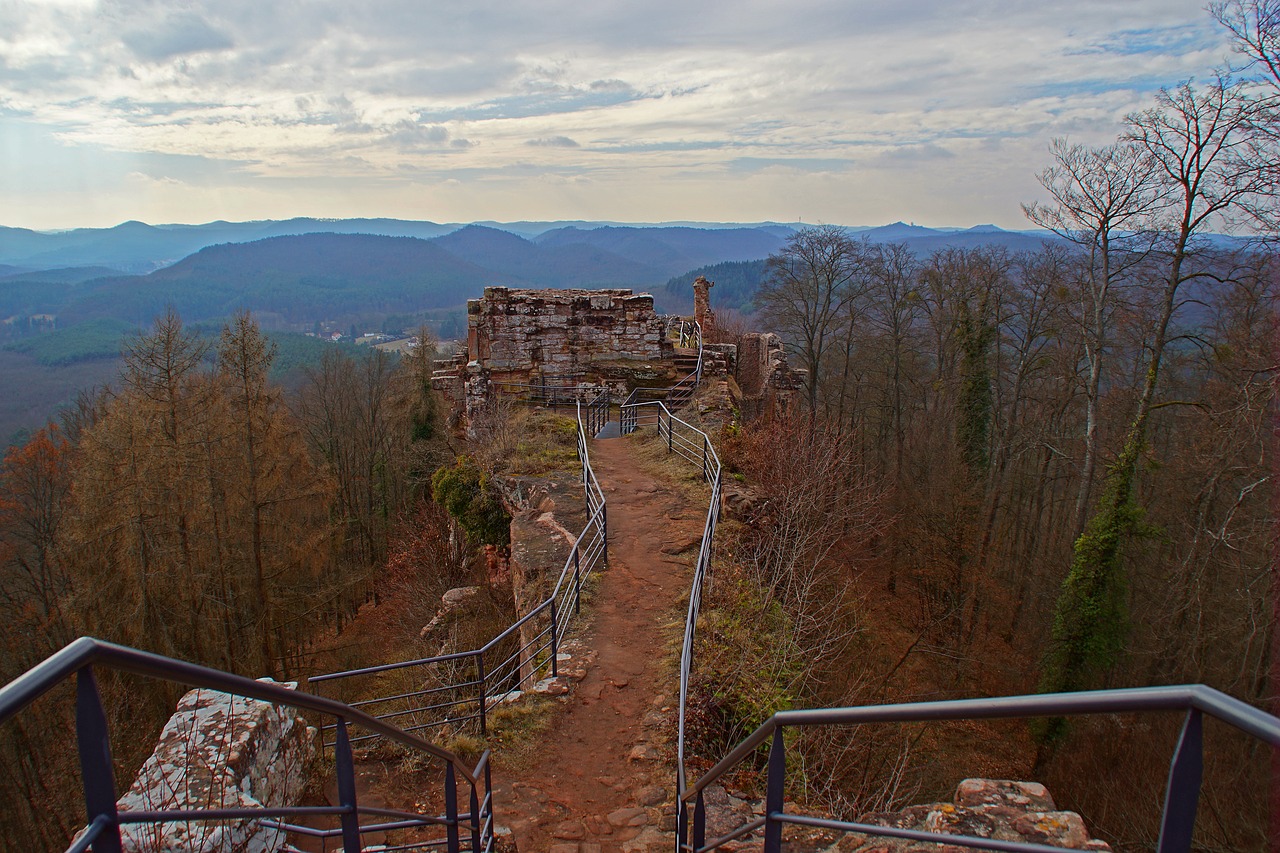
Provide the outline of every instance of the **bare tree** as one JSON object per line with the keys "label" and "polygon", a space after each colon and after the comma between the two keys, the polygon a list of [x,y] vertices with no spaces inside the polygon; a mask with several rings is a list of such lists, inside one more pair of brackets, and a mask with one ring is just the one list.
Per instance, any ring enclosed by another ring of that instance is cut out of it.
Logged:
{"label": "bare tree", "polygon": [[[1151,414],[1160,405],[1156,399],[1168,345],[1179,337],[1172,323],[1183,304],[1182,289],[1189,281],[1213,278],[1213,268],[1199,257],[1200,238],[1207,229],[1224,221],[1224,217],[1269,193],[1277,164],[1274,151],[1268,159],[1256,159],[1253,132],[1261,105],[1239,84],[1223,80],[1202,89],[1187,84],[1161,94],[1156,107],[1130,117],[1129,138],[1151,159],[1161,192],[1169,201],[1158,227],[1163,235],[1157,249],[1160,266],[1151,290],[1152,322],[1145,340],[1145,353],[1139,391],[1120,452],[1106,472],[1099,501],[1074,547],[1072,564],[1057,605],[1052,642],[1045,660],[1040,687],[1050,693],[1087,687],[1114,664],[1127,632],[1126,584],[1122,556],[1125,543],[1139,527],[1141,515],[1134,500],[1135,481],[1147,443]],[[1049,728],[1049,736],[1063,731],[1060,722]]]}
{"label": "bare tree", "polygon": [[1245,70],[1259,70],[1265,78],[1280,86],[1280,0],[1230,0],[1230,2],[1214,2],[1209,5],[1209,10],[1213,17],[1229,31],[1236,47],[1248,60]]}
{"label": "bare tree", "polygon": [[1146,257],[1153,243],[1152,217],[1166,202],[1157,185],[1154,163],[1142,147],[1132,143],[1120,143],[1093,149],[1055,139],[1050,148],[1056,164],[1043,171],[1038,179],[1055,201],[1050,207],[1036,203],[1022,206],[1029,220],[1079,246],[1087,258],[1082,279],[1080,328],[1087,370],[1084,389],[1086,404],[1083,459],[1071,538],[1078,537],[1083,531],[1094,480],[1098,451],[1098,406],[1105,351],[1110,344],[1108,331],[1116,290],[1123,285],[1129,272]]}
{"label": "bare tree", "polygon": [[768,259],[767,278],[756,295],[756,303],[764,317],[773,323],[779,331],[795,342],[807,374],[806,389],[811,414],[818,411],[819,390],[831,340],[844,316],[865,288],[866,250],[850,238],[843,228],[828,225],[802,229],[791,236],[783,250]]}

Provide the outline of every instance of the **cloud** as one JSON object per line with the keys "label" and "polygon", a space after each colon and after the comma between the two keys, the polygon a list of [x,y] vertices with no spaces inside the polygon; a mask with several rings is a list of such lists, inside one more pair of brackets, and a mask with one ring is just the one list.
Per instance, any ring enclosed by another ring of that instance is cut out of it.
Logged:
{"label": "cloud", "polygon": [[[0,1],[0,109],[48,131],[66,151],[80,152],[85,176],[96,158],[186,158],[216,180],[251,174],[281,193],[303,181],[402,186],[406,168],[430,181],[474,180],[477,205],[491,189],[496,203],[522,198],[520,182],[533,176],[588,177],[617,206],[639,198],[689,200],[678,180],[729,206],[782,204],[789,193],[851,181],[859,184],[827,193],[827,221],[859,220],[860,187],[901,180],[916,169],[927,192],[949,180],[959,158],[1016,217],[1020,178],[1001,191],[998,174],[1024,168],[1033,175],[1051,137],[1064,134],[1093,145],[1115,137],[1126,113],[1147,104],[1154,90],[1211,69],[1225,54],[1225,42],[1198,0],[1078,0],[1066,6],[1017,0],[901,0],[893,4],[828,0],[711,0],[695,5],[680,0],[514,3],[502,0],[423,4],[420,0],[312,0],[302,5],[254,0],[102,0],[98,2]],[[0,187],[28,167],[0,159]]]}
{"label": "cloud", "polygon": [[122,36],[122,42],[138,57],[150,62],[156,62],[180,55],[233,48],[233,41],[228,34],[212,26],[200,16],[190,13],[175,13],[167,16],[159,22],[125,32]]}
{"label": "cloud", "polygon": [[580,146],[578,142],[566,136],[551,136],[527,140],[524,144],[531,147],[554,148],[579,148]]}
{"label": "cloud", "polygon": [[401,147],[437,147],[445,145],[449,141],[450,135],[448,129],[440,125],[423,124],[406,120],[397,123],[387,137],[389,141]]}

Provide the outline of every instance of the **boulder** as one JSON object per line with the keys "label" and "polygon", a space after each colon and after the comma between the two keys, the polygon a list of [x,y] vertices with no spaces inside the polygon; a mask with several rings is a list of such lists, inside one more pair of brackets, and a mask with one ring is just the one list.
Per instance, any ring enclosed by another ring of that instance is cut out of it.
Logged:
{"label": "boulder", "polygon": [[[298,804],[306,787],[314,746],[315,728],[310,728],[296,709],[199,688],[184,695],[162,731],[158,743],[127,793],[117,801],[119,811],[183,809],[281,807]],[[160,850],[197,853],[274,853],[285,847],[285,834],[252,820],[229,820],[190,823],[128,824],[120,827],[125,853],[141,853]]]}

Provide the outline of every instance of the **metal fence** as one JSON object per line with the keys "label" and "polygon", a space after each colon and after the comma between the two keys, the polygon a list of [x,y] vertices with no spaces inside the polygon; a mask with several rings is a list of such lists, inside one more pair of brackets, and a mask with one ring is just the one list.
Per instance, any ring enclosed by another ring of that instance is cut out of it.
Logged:
{"label": "metal fence", "polygon": [[697,359],[695,369],[667,390],[664,400],[674,408],[679,408],[692,399],[701,382],[703,371],[703,342],[701,326],[695,321],[682,320],[678,335],[680,347],[697,348]]}
{"label": "metal fence", "polygon": [[[954,720],[995,719],[1143,712],[1185,712],[1185,719],[1170,766],[1157,851],[1161,853],[1185,853],[1190,850],[1203,770],[1203,716],[1207,714],[1275,747],[1280,747],[1280,719],[1204,685],[1188,685],[841,708],[778,712],[692,785],[681,789],[678,851],[711,851],[761,829],[764,853],[777,853],[783,849],[783,826],[794,825],[1013,853],[1052,853],[1063,848],[966,836],[948,835],[811,817],[787,812],[784,797],[787,770],[784,732],[786,728]],[[770,740],[764,815],[719,838],[706,841],[705,790]],[[686,825],[692,810],[692,828]]]}
{"label": "metal fence", "polygon": [[570,378],[556,377],[554,382],[543,381],[526,383],[506,382],[492,382],[490,387],[494,394],[505,399],[513,400],[524,404],[549,408],[557,412],[564,408],[575,412],[577,404],[588,398],[594,399],[601,391],[597,386],[575,382]]}
{"label": "metal fence", "polygon": [[[360,851],[362,834],[428,827],[441,835],[382,850],[437,848],[453,853],[494,850],[493,808],[488,750],[474,767],[467,767],[456,755],[344,703],[83,636],[0,689],[0,724],[18,714],[42,696],[74,676],[76,681],[76,730],[87,819],[86,828],[68,848],[68,853],[122,853],[121,825],[254,820],[282,831],[326,839],[338,839],[346,851]],[[118,811],[110,732],[94,673],[101,667],[300,709],[335,720],[335,758],[340,805],[283,807]],[[444,815],[432,815],[358,805],[349,730],[354,725],[444,762]],[[318,829],[289,822],[302,818],[337,818],[337,828]],[[459,811],[459,776],[464,786],[468,809]],[[362,816],[378,819],[377,823],[361,823]]]}
{"label": "metal fence", "polygon": [[[439,728],[461,731],[474,726],[487,734],[489,710],[513,698],[546,675],[557,678],[559,648],[579,610],[583,588],[594,571],[607,563],[607,513],[604,494],[591,467],[587,446],[591,433],[584,419],[584,408],[589,424],[608,419],[608,391],[603,391],[587,405],[577,403],[577,449],[582,468],[582,483],[588,520],[577,537],[550,594],[527,613],[478,649],[321,675],[308,679],[308,685],[342,686],[366,694],[380,694],[351,704],[381,720],[394,720],[408,732]],[[324,730],[326,747],[336,735],[332,726]],[[380,736],[373,733],[354,739],[353,743]]]}

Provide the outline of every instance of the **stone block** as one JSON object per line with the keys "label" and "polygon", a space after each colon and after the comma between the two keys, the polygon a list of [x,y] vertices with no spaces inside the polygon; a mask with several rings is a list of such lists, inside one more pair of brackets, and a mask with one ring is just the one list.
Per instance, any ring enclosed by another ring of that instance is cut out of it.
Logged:
{"label": "stone block", "polygon": [[[295,709],[198,688],[184,695],[130,789],[117,803],[121,811],[184,809],[276,807],[297,805],[306,786],[315,733]],[[157,850],[210,853],[273,853],[284,848],[285,834],[250,820],[122,825],[123,849],[129,853]]]}

